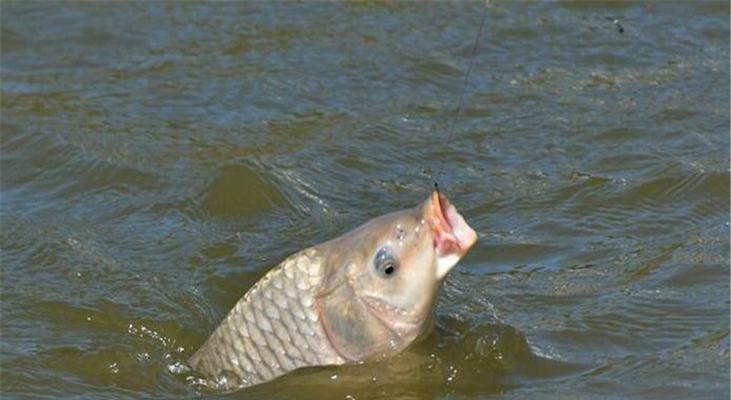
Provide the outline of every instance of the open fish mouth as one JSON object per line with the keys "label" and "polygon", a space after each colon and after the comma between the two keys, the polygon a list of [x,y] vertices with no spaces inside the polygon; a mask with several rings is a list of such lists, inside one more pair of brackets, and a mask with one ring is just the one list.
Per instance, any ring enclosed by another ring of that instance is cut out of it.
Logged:
{"label": "open fish mouth", "polygon": [[449,201],[446,196],[436,189],[432,193],[429,205],[426,212],[428,222],[434,235],[434,246],[437,252],[441,256],[456,256],[458,260],[474,245],[477,239],[477,234],[465,221],[463,217],[458,213],[456,209]]}

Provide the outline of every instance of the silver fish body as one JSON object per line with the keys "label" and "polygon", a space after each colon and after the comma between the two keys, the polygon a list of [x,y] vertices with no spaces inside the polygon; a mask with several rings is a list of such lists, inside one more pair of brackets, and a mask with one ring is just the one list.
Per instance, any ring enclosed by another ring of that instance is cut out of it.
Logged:
{"label": "silver fish body", "polygon": [[401,351],[430,330],[437,295],[446,274],[476,241],[476,234],[464,221],[444,196],[436,190],[428,200],[414,209],[392,213],[375,219],[338,238],[296,253],[271,270],[246,292],[199,350],[187,361],[190,366],[209,379],[213,386],[227,390],[264,383],[301,367],[345,364],[381,359]]}
{"label": "silver fish body", "polygon": [[310,249],[292,255],[258,281],[236,304],[225,319],[204,344],[189,360],[189,364],[199,372],[210,377],[216,377],[217,386],[228,389],[253,385],[271,380],[297,368],[315,365],[332,365],[343,364],[346,360],[341,357],[329,343],[318,314],[315,309],[315,298],[322,284],[324,271],[322,258],[318,257],[315,249]]}

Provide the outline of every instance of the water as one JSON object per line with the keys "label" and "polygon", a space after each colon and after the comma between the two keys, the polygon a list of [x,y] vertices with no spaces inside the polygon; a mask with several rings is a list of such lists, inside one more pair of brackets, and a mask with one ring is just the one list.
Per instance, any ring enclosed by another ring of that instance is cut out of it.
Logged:
{"label": "water", "polygon": [[[1,390],[7,398],[283,398],[511,398],[729,398],[729,3],[566,3],[528,4],[503,2],[441,4],[358,2],[336,3],[80,3],[2,2],[1,163]],[[480,235],[479,243],[450,276],[439,303],[437,329],[423,342],[386,364],[304,370],[266,385],[231,394],[209,392],[181,366],[250,285],[291,252],[338,235],[375,216],[422,202],[436,179]],[[474,54],[470,50],[484,15],[486,28]],[[462,112],[454,113],[471,62]]]}

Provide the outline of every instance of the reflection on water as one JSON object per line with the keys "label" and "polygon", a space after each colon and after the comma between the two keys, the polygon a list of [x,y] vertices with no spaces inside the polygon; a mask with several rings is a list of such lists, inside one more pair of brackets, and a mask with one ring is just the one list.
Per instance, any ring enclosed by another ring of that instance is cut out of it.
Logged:
{"label": "reflection on water", "polygon": [[[3,393],[15,397],[173,398],[203,395],[243,398],[409,398],[536,397],[727,398],[729,394],[729,4],[724,2],[678,3],[575,2],[558,4],[482,3],[439,4],[355,2],[333,4],[193,3],[5,3],[1,7],[0,215],[2,227],[0,374]],[[396,358],[380,364],[304,370],[265,385],[225,396],[201,387],[182,364],[203,341],[242,293],[270,268],[296,249],[337,236],[372,217],[420,202],[436,179],[479,233],[480,242],[448,279],[441,297],[434,334]],[[471,46],[483,15],[486,29],[473,55]],[[455,114],[470,61],[463,110]]]}

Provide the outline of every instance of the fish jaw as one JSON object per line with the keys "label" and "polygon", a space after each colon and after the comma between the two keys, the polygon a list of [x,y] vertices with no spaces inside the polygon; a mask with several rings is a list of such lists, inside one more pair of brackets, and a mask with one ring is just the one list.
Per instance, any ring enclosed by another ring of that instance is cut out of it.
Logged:
{"label": "fish jaw", "polygon": [[443,193],[435,189],[424,206],[424,215],[432,231],[434,239],[434,247],[437,257],[436,278],[441,281],[447,274],[477,241],[477,233],[469,226]]}

